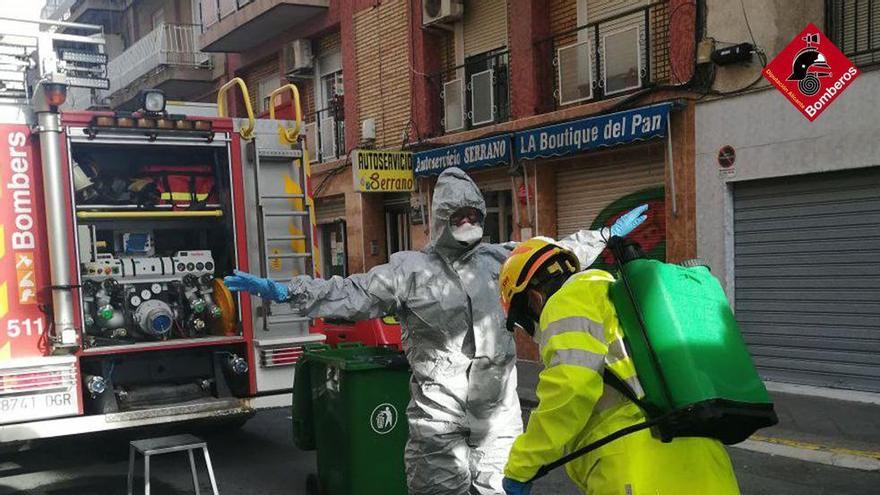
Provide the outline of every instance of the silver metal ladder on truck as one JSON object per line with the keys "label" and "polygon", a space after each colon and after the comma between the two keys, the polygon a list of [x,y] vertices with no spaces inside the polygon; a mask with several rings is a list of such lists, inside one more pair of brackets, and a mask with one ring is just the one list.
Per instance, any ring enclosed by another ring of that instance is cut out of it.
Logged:
{"label": "silver metal ladder on truck", "polygon": [[[260,258],[259,275],[286,284],[291,282],[295,273],[315,276],[311,217],[313,209],[306,198],[307,184],[302,146],[301,141],[287,149],[278,148],[259,131],[264,121],[257,121],[257,135],[246,146],[249,167],[252,171],[256,199],[257,233]],[[311,321],[309,319],[292,313],[287,303],[276,303],[263,300],[259,312],[263,315],[261,329],[268,332],[279,325]],[[280,185],[283,189],[278,191]]]}
{"label": "silver metal ladder on truck", "polygon": [[[305,144],[301,136],[294,137],[297,123],[292,121],[269,119],[234,119],[235,130],[248,136],[241,149],[245,197],[245,216],[249,234],[247,242],[250,271],[256,275],[286,284],[299,274],[315,276],[314,219],[313,203],[309,197],[309,167]],[[293,366],[301,354],[304,345],[323,341],[324,335],[309,333],[310,319],[294,313],[289,304],[264,301],[255,295],[251,299],[254,334],[254,361],[257,365],[257,393],[291,389],[293,381]],[[279,92],[286,89],[290,84],[274,92],[272,98]],[[242,81],[241,85],[247,99],[246,88]],[[298,98],[294,87],[294,100]]]}

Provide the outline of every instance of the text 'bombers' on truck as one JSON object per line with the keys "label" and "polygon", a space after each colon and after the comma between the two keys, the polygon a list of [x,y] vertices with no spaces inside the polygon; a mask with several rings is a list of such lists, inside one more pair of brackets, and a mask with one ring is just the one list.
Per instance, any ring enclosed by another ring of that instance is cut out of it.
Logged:
{"label": "text 'bombers' on truck", "polygon": [[[310,190],[308,157],[302,142],[298,92],[289,84],[272,93],[290,92],[296,121],[254,120],[245,83],[235,78],[219,91],[216,117],[187,116],[187,103],[167,104],[161,92],[146,91],[138,112],[87,111],[65,108],[67,91],[92,91],[94,97],[107,87],[101,27],[57,21],[20,21],[33,27],[33,36],[5,36],[2,57],[16,60],[28,70],[0,75],[0,443],[146,425],[221,418],[245,418],[252,414],[259,397],[290,399],[294,367],[305,345],[325,340],[323,335],[310,333],[311,320],[292,313],[287,305],[266,304],[256,297],[230,294],[221,279],[235,270],[249,270],[283,283],[300,274],[318,276],[313,259],[315,220]],[[248,118],[234,119],[225,116],[226,98],[233,87],[240,89]]]}

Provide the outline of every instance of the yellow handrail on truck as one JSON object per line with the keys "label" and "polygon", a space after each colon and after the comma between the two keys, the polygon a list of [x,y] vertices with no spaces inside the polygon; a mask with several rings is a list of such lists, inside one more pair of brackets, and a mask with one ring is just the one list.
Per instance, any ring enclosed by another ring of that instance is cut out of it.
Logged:
{"label": "yellow handrail on truck", "polygon": [[284,143],[291,144],[295,144],[302,125],[302,113],[300,103],[300,97],[298,89],[294,84],[287,84],[278,88],[271,93],[269,97],[269,116],[271,120],[275,120],[275,98],[285,91],[290,90],[292,94],[292,101],[294,109],[295,121],[295,126],[289,129],[279,125],[279,135]]}
{"label": "yellow handrail on truck", "polygon": [[225,103],[226,92],[233,86],[238,85],[241,91],[244,101],[248,121],[248,125],[242,128],[239,132],[242,138],[246,140],[251,140],[253,136],[255,124],[255,120],[253,110],[250,101],[248,89],[244,81],[239,77],[235,77],[219,88],[217,95],[218,116],[223,117],[228,117]]}

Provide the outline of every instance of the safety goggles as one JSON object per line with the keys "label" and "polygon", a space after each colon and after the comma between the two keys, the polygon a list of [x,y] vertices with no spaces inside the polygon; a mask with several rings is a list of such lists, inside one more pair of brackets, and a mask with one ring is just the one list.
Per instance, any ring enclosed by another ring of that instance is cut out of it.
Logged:
{"label": "safety goggles", "polygon": [[450,225],[457,226],[462,224],[466,220],[468,223],[473,224],[481,223],[483,215],[477,208],[467,207],[466,208],[462,208],[454,212],[450,217],[449,221]]}

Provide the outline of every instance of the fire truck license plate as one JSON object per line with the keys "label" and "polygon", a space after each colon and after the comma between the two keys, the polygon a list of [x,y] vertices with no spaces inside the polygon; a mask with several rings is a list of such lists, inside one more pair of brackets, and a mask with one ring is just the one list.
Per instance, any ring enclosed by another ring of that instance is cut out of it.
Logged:
{"label": "fire truck license plate", "polygon": [[43,394],[0,398],[0,422],[7,423],[73,414],[77,414],[77,406],[73,399],[71,392],[58,392]]}

